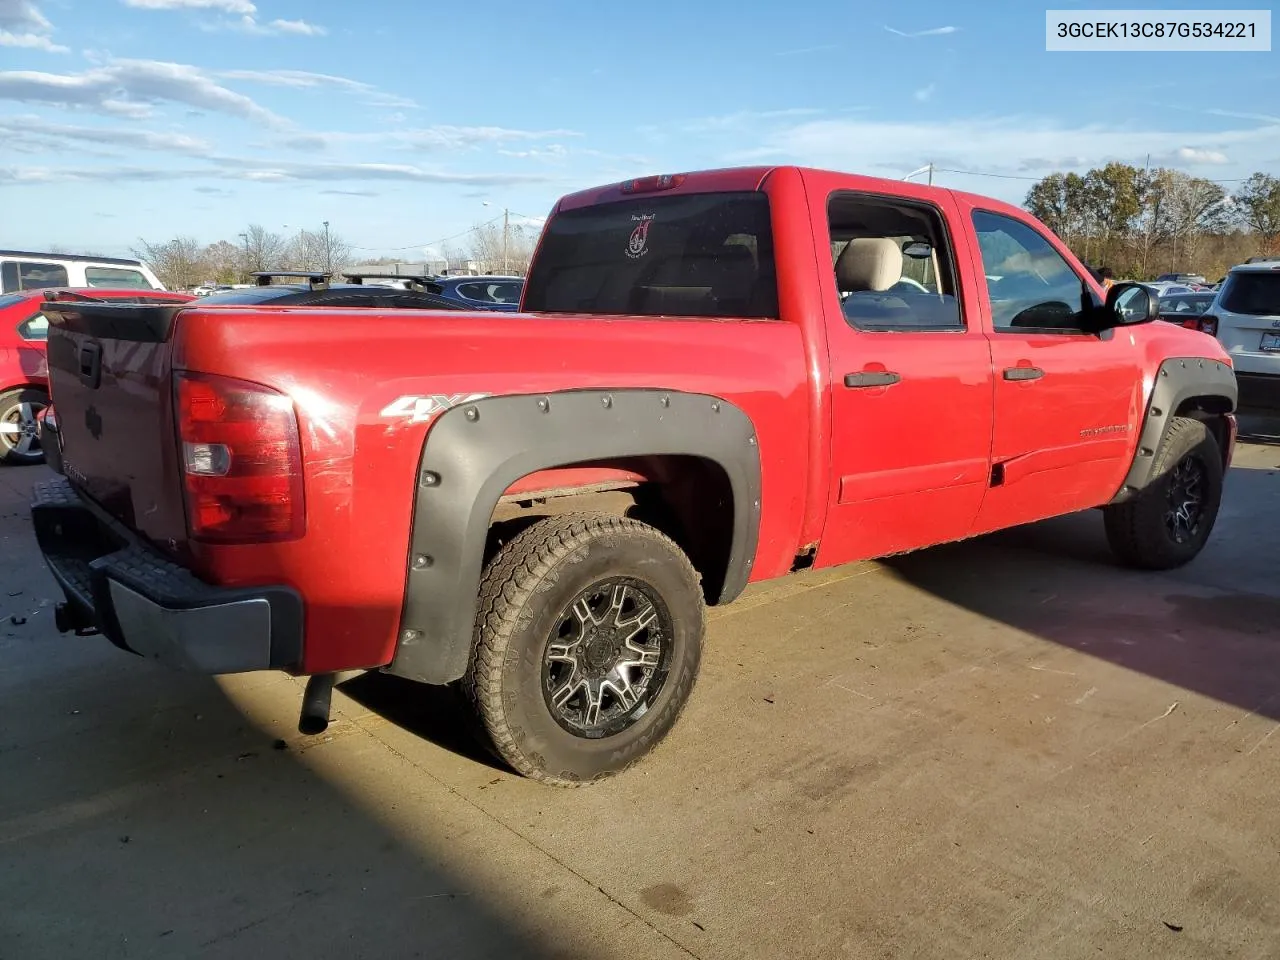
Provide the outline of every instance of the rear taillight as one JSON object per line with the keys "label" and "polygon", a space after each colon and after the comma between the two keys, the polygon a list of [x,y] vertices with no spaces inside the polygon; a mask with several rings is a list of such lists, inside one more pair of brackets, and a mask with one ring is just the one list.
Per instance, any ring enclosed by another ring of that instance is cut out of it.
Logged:
{"label": "rear taillight", "polygon": [[1198,319],[1198,328],[1200,331],[1216,337],[1218,329],[1218,317],[1211,315],[1201,315]]}
{"label": "rear taillight", "polygon": [[291,399],[278,391],[258,384],[213,375],[175,372],[176,405],[189,535],[196,540],[227,543],[276,541],[300,538],[306,529],[303,477],[298,426]]}

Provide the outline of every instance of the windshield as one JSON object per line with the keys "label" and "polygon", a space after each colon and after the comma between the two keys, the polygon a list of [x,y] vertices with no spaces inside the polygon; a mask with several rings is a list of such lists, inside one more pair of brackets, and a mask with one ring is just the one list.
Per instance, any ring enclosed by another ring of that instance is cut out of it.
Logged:
{"label": "windshield", "polygon": [[1225,310],[1235,313],[1259,316],[1280,316],[1280,272],[1241,272],[1230,275],[1222,294],[1222,305]]}
{"label": "windshield", "polygon": [[562,212],[549,221],[526,285],[524,310],[532,312],[659,316],[740,317],[777,317],[777,294],[768,199],[763,193],[721,193],[642,197]]}

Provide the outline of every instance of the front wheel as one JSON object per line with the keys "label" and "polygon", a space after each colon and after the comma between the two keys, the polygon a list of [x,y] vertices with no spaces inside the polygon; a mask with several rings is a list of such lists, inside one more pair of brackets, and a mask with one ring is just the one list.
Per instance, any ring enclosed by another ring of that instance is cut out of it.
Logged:
{"label": "front wheel", "polygon": [[1130,500],[1104,508],[1104,520],[1107,536],[1113,551],[1122,562],[1134,567],[1156,570],[1172,569],[1188,563],[1202,550],[1214,526],[1221,502],[1224,467],[1219,445],[1205,423],[1196,419],[1178,417],[1173,420],[1155,456],[1152,483]]}
{"label": "front wheel", "polygon": [[33,388],[24,388],[0,394],[0,464],[19,465],[39,463],[43,460],[43,452],[41,448],[38,415],[48,404],[48,397],[43,391]]}
{"label": "front wheel", "polygon": [[482,580],[472,659],[463,683],[496,753],[522,775],[555,785],[573,786],[615,775],[646,755],[671,730],[691,693],[699,669],[706,611],[697,573],[679,547],[656,529],[631,519],[576,514],[539,521],[508,543],[490,563]]}

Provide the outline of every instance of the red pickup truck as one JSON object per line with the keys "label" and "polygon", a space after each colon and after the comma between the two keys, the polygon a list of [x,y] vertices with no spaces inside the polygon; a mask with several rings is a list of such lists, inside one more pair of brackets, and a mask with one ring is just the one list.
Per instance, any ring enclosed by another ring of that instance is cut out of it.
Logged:
{"label": "red pickup truck", "polygon": [[731,603],[749,583],[925,547],[1087,508],[1101,508],[1107,537],[1124,563],[1166,569],[1192,560],[1210,537],[1235,439],[1236,382],[1229,357],[1211,336],[1159,322],[1146,289],[1123,283],[1104,293],[1067,247],[1021,208],[949,190],[811,169],[773,166],[636,179],[562,197],[545,226],[517,314],[368,309],[48,304],[53,405],[45,451],[61,477],[37,485],[31,514],[43,552],[67,599],[57,612],[61,630],[103,634],[120,647],[180,668],[216,673],[277,669],[310,676],[299,728],[324,729],[334,672],[373,668],[429,684],[461,683],[495,751],[520,773],[562,786],[589,782],[628,767],[667,734],[690,695],[699,666],[706,605]]}

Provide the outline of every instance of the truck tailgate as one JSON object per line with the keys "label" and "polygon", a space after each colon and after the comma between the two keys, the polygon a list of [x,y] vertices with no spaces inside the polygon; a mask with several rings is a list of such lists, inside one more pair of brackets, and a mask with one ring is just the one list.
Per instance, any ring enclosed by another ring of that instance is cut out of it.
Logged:
{"label": "truck tailgate", "polygon": [[181,305],[164,304],[146,305],[72,302],[52,302],[42,308],[49,319],[48,360],[51,391],[60,424],[62,472],[87,496],[119,521],[169,553],[178,553],[187,537],[172,393],[171,342]]}

